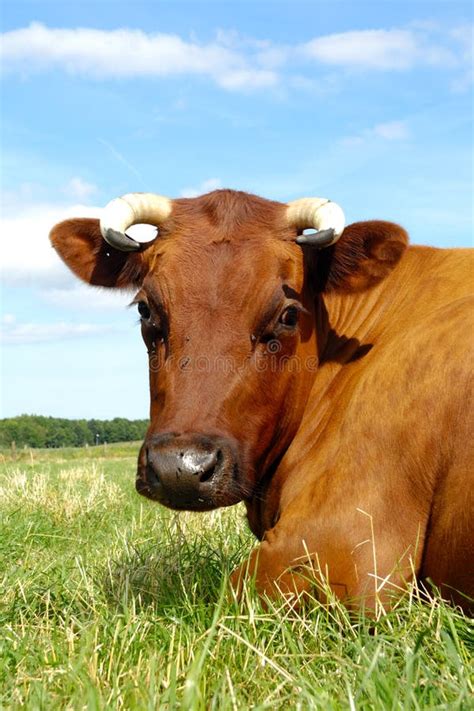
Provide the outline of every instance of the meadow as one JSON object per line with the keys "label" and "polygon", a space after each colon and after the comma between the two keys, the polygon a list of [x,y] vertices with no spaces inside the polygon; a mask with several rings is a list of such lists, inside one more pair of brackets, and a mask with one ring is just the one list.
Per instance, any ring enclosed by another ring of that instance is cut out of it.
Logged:
{"label": "meadow", "polygon": [[2,451],[0,459],[0,709],[474,709],[474,622],[436,597],[421,603],[415,586],[391,612],[374,621],[350,616],[335,599],[326,607],[315,604],[297,613],[281,601],[262,606],[249,585],[240,607],[227,595],[227,576],[246,557],[255,542],[246,525],[242,506],[204,514],[174,513],[141,498],[134,491],[135,464],[138,447],[137,443],[80,449]]}

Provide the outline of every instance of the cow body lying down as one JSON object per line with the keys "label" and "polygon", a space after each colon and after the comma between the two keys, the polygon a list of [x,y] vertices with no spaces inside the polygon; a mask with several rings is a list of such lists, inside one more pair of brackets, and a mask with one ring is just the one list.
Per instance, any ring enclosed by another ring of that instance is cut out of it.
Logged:
{"label": "cow body lying down", "polygon": [[[198,198],[171,200],[154,195],[133,194],[109,203],[102,220],[72,219],[55,226],[50,237],[60,256],[79,277],[91,284],[117,288],[138,287],[137,302],[150,362],[151,423],[138,459],[137,491],[174,509],[207,510],[244,500],[251,529],[262,543],[232,579],[238,588],[243,575],[254,575],[259,591],[298,593],[311,589],[313,576],[320,576],[347,604],[371,606],[403,589],[412,578],[429,579],[467,610],[474,595],[474,492],[471,388],[473,259],[470,251],[407,246],[407,233],[395,224],[378,221],[355,223],[343,229],[342,211],[330,201],[306,199],[287,205],[232,191],[218,191]],[[159,226],[155,241],[140,245],[124,234],[128,226],[141,221]],[[317,234],[303,234],[309,226]]]}

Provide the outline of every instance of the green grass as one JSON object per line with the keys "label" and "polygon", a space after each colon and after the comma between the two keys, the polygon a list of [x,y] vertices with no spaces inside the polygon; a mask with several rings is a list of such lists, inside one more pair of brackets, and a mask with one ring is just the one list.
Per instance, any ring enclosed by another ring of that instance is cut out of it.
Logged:
{"label": "green grass", "polygon": [[325,609],[317,604],[299,614],[281,602],[262,607],[250,587],[239,609],[226,595],[226,579],[233,567],[246,558],[254,543],[240,506],[207,514],[175,514],[137,496],[133,490],[137,443],[79,450],[33,451],[0,454],[0,708],[5,709],[415,709],[473,709],[473,622],[435,597],[430,604],[419,602],[415,588],[391,613],[374,622],[351,618],[335,600]]}

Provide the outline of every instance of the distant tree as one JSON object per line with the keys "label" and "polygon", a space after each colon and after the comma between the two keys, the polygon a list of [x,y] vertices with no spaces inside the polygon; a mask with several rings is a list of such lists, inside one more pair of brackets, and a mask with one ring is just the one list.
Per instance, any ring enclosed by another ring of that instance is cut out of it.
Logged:
{"label": "distant tree", "polygon": [[92,434],[88,428],[86,420],[79,420],[75,421],[72,421],[72,423],[74,434],[74,446],[83,446],[87,444],[92,444],[93,442]]}
{"label": "distant tree", "polygon": [[0,419],[0,447],[10,447],[13,441],[17,447],[48,447],[79,446],[95,444],[97,434],[100,443],[141,440],[144,436],[148,425],[148,420],[129,420],[125,418],[116,418],[112,420],[82,419],[78,420],[30,415],[23,415],[11,418]]}

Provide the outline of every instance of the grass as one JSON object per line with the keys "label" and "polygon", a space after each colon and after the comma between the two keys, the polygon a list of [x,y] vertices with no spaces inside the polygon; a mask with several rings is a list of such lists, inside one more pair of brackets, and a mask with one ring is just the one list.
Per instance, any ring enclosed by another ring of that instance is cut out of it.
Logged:
{"label": "grass", "polygon": [[334,600],[326,609],[317,604],[300,614],[280,602],[263,609],[250,587],[239,609],[226,595],[226,578],[233,567],[246,558],[254,543],[240,506],[207,514],[176,514],[137,496],[133,487],[137,444],[71,450],[3,452],[0,456],[0,709],[473,709],[473,667],[474,629],[472,621],[434,597],[430,604],[420,602],[414,588],[392,612],[375,622],[350,618],[344,608]]}

